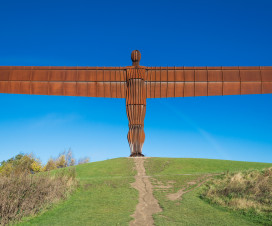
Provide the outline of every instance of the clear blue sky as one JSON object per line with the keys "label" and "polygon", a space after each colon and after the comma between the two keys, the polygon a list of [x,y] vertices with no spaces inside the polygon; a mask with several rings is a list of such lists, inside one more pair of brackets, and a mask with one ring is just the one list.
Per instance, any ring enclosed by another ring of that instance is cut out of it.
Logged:
{"label": "clear blue sky", "polygon": [[[272,1],[268,0],[188,1],[102,1],[58,1],[54,0],[40,1],[28,0],[24,1],[0,0],[0,65],[67,66],[124,66],[131,65],[130,54],[132,50],[139,49],[142,54],[141,64],[147,66],[272,66]],[[268,162],[272,162],[272,94],[264,95],[155,99],[148,99],[145,123],[146,140],[142,152],[148,156],[193,157]],[[126,137],[128,130],[124,99],[16,95],[0,94],[0,162],[21,152],[28,153],[32,152],[44,162],[51,156],[57,156],[59,152],[72,148],[76,158],[88,156],[94,161],[117,157],[128,156],[130,152]]]}

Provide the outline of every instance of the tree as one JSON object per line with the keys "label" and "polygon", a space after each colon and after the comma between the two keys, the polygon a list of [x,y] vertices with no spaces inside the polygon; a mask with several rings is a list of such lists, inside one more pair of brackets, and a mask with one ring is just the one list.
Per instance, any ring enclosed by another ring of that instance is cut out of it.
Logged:
{"label": "tree", "polygon": [[57,168],[55,161],[51,158],[50,158],[44,168],[44,171],[48,171],[53,170]]}
{"label": "tree", "polygon": [[87,157],[83,158],[82,158],[78,160],[78,164],[83,164],[91,162],[89,161],[91,160]]}
{"label": "tree", "polygon": [[42,167],[41,163],[37,161],[33,161],[35,162],[32,162],[31,167],[32,172],[37,173],[37,172],[41,172],[43,168]]}
{"label": "tree", "polygon": [[66,153],[65,151],[65,154],[67,166],[74,166],[76,161],[75,160],[73,157],[73,154],[71,149],[69,148],[68,152]]}
{"label": "tree", "polygon": [[0,173],[3,175],[9,176],[11,174],[16,174],[14,175],[20,174],[25,172],[28,173],[34,173],[39,172],[42,170],[42,166],[40,160],[36,158],[31,154],[19,154],[14,157],[2,162],[1,164],[1,168]]}
{"label": "tree", "polygon": [[56,164],[57,168],[63,168],[67,166],[67,164],[65,154],[61,154],[63,155],[60,155],[56,161]]}

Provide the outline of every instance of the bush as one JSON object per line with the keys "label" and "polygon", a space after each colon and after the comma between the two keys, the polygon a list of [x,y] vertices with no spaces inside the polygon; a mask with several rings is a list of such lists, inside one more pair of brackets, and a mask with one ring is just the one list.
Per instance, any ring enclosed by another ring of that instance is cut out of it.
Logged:
{"label": "bush", "polygon": [[29,174],[25,171],[20,174],[11,174],[3,176],[0,176],[0,224],[3,225],[10,224],[21,219],[22,217],[31,215],[35,214],[39,212],[45,208],[60,200],[64,199],[76,188],[78,184],[75,178],[75,169],[71,169],[67,170],[62,170],[54,175],[50,175],[49,173],[41,173],[33,175]]}
{"label": "bush", "polygon": [[51,158],[49,160],[45,166],[44,169],[44,171],[49,171],[58,168],[63,168],[71,166],[74,166],[76,161],[73,157],[73,155],[71,150],[70,148],[67,152],[65,151],[59,154],[59,157],[56,159],[55,160]]}
{"label": "bush", "polygon": [[[42,165],[40,161],[32,155],[26,154],[19,154],[14,157],[0,163],[0,225],[10,224],[19,220],[23,217],[38,213],[45,208],[60,200],[64,199],[76,188],[78,183],[75,177],[75,168],[67,170],[65,169],[59,170],[58,169],[54,175],[42,171],[50,171],[59,168],[63,168],[75,165],[75,161],[72,152],[69,148],[68,152],[65,151],[59,155],[57,159],[50,158],[44,167]],[[89,162],[89,159],[85,158],[79,161],[79,163],[84,163]]]}
{"label": "bush", "polygon": [[41,172],[42,170],[42,166],[40,161],[38,160],[40,159],[35,158],[31,155],[25,154],[26,155],[20,154],[6,161],[1,162],[0,174],[3,175],[8,176],[12,174],[15,175],[19,174],[19,175],[23,172],[30,173],[34,173]]}
{"label": "bush", "polygon": [[48,171],[53,170],[57,168],[57,166],[55,162],[52,158],[50,158],[44,168],[44,171]]}
{"label": "bush", "polygon": [[211,202],[231,209],[238,210],[244,213],[252,216],[257,219],[262,219],[263,223],[272,222],[272,167],[261,171],[255,170],[223,175],[218,178],[212,180],[205,185],[203,192],[202,197]]}
{"label": "bush", "polygon": [[56,161],[56,164],[57,168],[63,168],[67,167],[67,164],[66,159],[64,154],[60,155]]}
{"label": "bush", "polygon": [[[14,157],[0,163],[0,175],[4,175],[8,176],[12,174],[16,175],[16,173],[21,174],[22,171],[33,174],[36,173],[40,172],[53,170],[59,168],[63,168],[75,165],[76,161],[73,156],[71,149],[70,148],[67,152],[65,151],[59,154],[59,157],[55,159],[51,158],[48,161],[45,165],[46,166],[42,166],[41,161],[37,158],[30,154],[19,154]],[[88,163],[90,160],[86,156],[86,158],[79,159],[78,164]]]}

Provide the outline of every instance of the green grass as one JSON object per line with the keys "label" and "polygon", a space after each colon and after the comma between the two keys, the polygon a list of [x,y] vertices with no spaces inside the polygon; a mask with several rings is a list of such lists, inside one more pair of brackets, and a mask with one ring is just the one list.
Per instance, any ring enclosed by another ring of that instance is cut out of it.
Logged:
{"label": "green grass", "polygon": [[232,172],[251,169],[261,169],[271,167],[271,163],[246,162],[242,161],[234,161],[224,160],[208,159],[186,158],[150,158],[148,162],[147,169],[147,173],[150,175],[164,175],[189,174],[197,174],[216,173],[225,172],[227,171]]}
{"label": "green grass", "polygon": [[131,188],[130,183],[134,182],[134,176],[136,172],[133,170],[134,164],[132,159],[124,158],[119,158],[110,160],[92,163],[84,164],[76,166],[77,177],[80,181],[82,187],[67,200],[55,206],[51,209],[38,216],[26,219],[18,225],[100,225],[127,225],[133,219],[129,216],[135,211],[138,200],[138,193],[135,189]]}
{"label": "green grass", "polygon": [[[132,218],[129,216],[134,213],[138,200],[138,192],[129,185],[136,180],[134,178],[135,173],[133,159],[125,158],[118,158],[104,161],[80,165],[75,167],[81,186],[71,197],[37,216],[26,219],[18,225],[128,225]],[[272,164],[244,162],[216,160],[202,159],[186,159],[164,158],[150,158],[145,161],[145,165],[147,174],[152,176],[153,185],[159,181],[166,185],[170,181],[174,181],[173,187],[165,190],[155,188],[154,194],[163,210],[163,212],[154,215],[155,225],[162,225],[256,225],[256,223],[251,222],[250,218],[238,212],[228,210],[216,205],[212,205],[200,198],[201,188],[195,189],[183,195],[182,200],[170,201],[165,195],[176,192],[189,182],[209,173],[219,173],[228,171],[232,172],[251,169],[259,169],[271,167]],[[197,185],[191,185],[192,188]]]}
{"label": "green grass", "polygon": [[[211,205],[200,198],[201,188],[197,188],[183,195],[181,200],[172,201],[167,198],[167,194],[174,193],[186,186],[190,186],[187,190],[196,186],[197,185],[187,185],[187,183],[201,177],[206,174],[212,174],[226,172],[226,171],[233,172],[251,169],[261,169],[271,167],[272,164],[232,161],[201,159],[189,159],[167,158],[151,158],[146,160],[145,165],[147,174],[152,176],[154,187],[154,196],[158,201],[163,210],[163,212],[154,215],[155,225],[257,225],[256,221],[253,223],[249,217],[244,215],[240,212],[231,211],[215,205]],[[160,189],[155,187],[158,181],[166,185],[170,180],[175,182],[171,188],[167,189]]]}

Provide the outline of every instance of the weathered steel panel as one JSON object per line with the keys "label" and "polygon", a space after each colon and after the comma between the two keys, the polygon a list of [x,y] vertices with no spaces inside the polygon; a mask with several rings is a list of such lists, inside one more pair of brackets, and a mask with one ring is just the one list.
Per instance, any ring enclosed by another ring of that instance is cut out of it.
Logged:
{"label": "weathered steel panel", "polygon": [[208,96],[208,91],[207,82],[196,82],[195,85],[195,96]]}
{"label": "weathered steel panel", "polygon": [[77,96],[81,96],[86,97],[88,96],[88,92],[87,85],[89,83],[85,82],[77,82]]}
{"label": "weathered steel panel", "polygon": [[263,82],[262,85],[262,94],[271,94],[272,92],[272,82]]}
{"label": "weathered steel panel", "polygon": [[240,82],[224,82],[223,85],[223,95],[240,95],[241,93],[241,86]]}
{"label": "weathered steel panel", "polygon": [[240,71],[238,70],[223,70],[223,81],[228,82],[240,82],[241,78],[240,80]]}
{"label": "weathered steel panel", "polygon": [[175,71],[171,69],[171,71],[169,68],[168,73],[168,81],[170,82],[174,82],[175,80]]}
{"label": "weathered steel panel", "polygon": [[[187,82],[189,83],[185,83],[184,88],[184,97],[191,97],[195,96],[195,84],[192,82]],[[176,94],[175,97],[177,97]]]}
{"label": "weathered steel panel", "polygon": [[56,81],[61,82],[66,80],[66,70],[52,70],[48,71],[40,71],[40,73],[44,73],[45,78],[46,76],[47,74],[48,80],[46,81]]}
{"label": "weathered steel panel", "polygon": [[177,70],[175,73],[175,80],[173,81],[177,82],[181,82],[185,81],[185,77],[184,72],[183,70]]}
{"label": "weathered steel panel", "polygon": [[31,85],[31,93],[29,94],[42,95],[49,95],[48,90],[48,82],[32,82]]}
{"label": "weathered steel panel", "polygon": [[262,83],[260,82],[242,82],[241,85],[241,94],[262,94]]}
{"label": "weathered steel panel", "polygon": [[76,96],[77,94],[77,83],[75,82],[65,82],[63,85],[64,91],[63,95],[68,96]]}
{"label": "weathered steel panel", "polygon": [[75,70],[66,70],[65,73],[65,77],[64,81],[72,81],[70,82],[74,81],[77,81],[78,80],[77,77],[77,71]]}
{"label": "weathered steel panel", "polygon": [[208,71],[206,70],[195,70],[195,81],[198,82],[207,82],[208,80]]}
{"label": "weathered steel panel", "polygon": [[272,70],[264,70],[262,71],[261,72],[262,82],[272,82]]}
{"label": "weathered steel panel", "polygon": [[51,71],[43,70],[32,70],[34,71],[29,71],[30,75],[30,81],[49,81],[49,75]]}
{"label": "weathered steel panel", "polygon": [[10,86],[9,91],[10,93],[19,94],[20,92],[20,82],[16,81],[12,82],[9,83]]}
{"label": "weathered steel panel", "polygon": [[63,82],[52,82],[48,83],[49,85],[49,93],[47,94],[52,95],[64,95],[64,93]]}
{"label": "weathered steel panel", "polygon": [[175,92],[174,94],[175,88],[175,84],[177,83],[172,82],[168,82],[167,85],[167,97],[175,97]]}
{"label": "weathered steel panel", "polygon": [[184,70],[185,80],[185,81],[190,82],[194,82],[195,80],[195,71],[193,70]]}
{"label": "weathered steel panel", "polygon": [[208,85],[208,96],[219,96],[223,95],[223,83],[221,82],[209,82]]}
{"label": "weathered steel panel", "polygon": [[9,82],[7,81],[0,81],[0,93],[9,93]]}
{"label": "weathered steel panel", "polygon": [[259,70],[241,70],[240,72],[241,82],[260,82],[262,81],[261,76],[261,71]]}
{"label": "weathered steel panel", "polygon": [[31,74],[30,71],[22,70],[13,70],[15,71],[11,71],[9,78],[10,81],[29,81],[30,79]]}
{"label": "weathered steel panel", "polygon": [[222,82],[223,80],[223,74],[222,70],[208,70],[208,81],[211,82]]}
{"label": "weathered steel panel", "polygon": [[184,97],[184,82],[176,82],[175,85],[174,90],[175,88],[175,97]]}
{"label": "weathered steel panel", "polygon": [[161,82],[161,98],[163,98],[167,97],[167,93],[168,83],[166,82]]}

